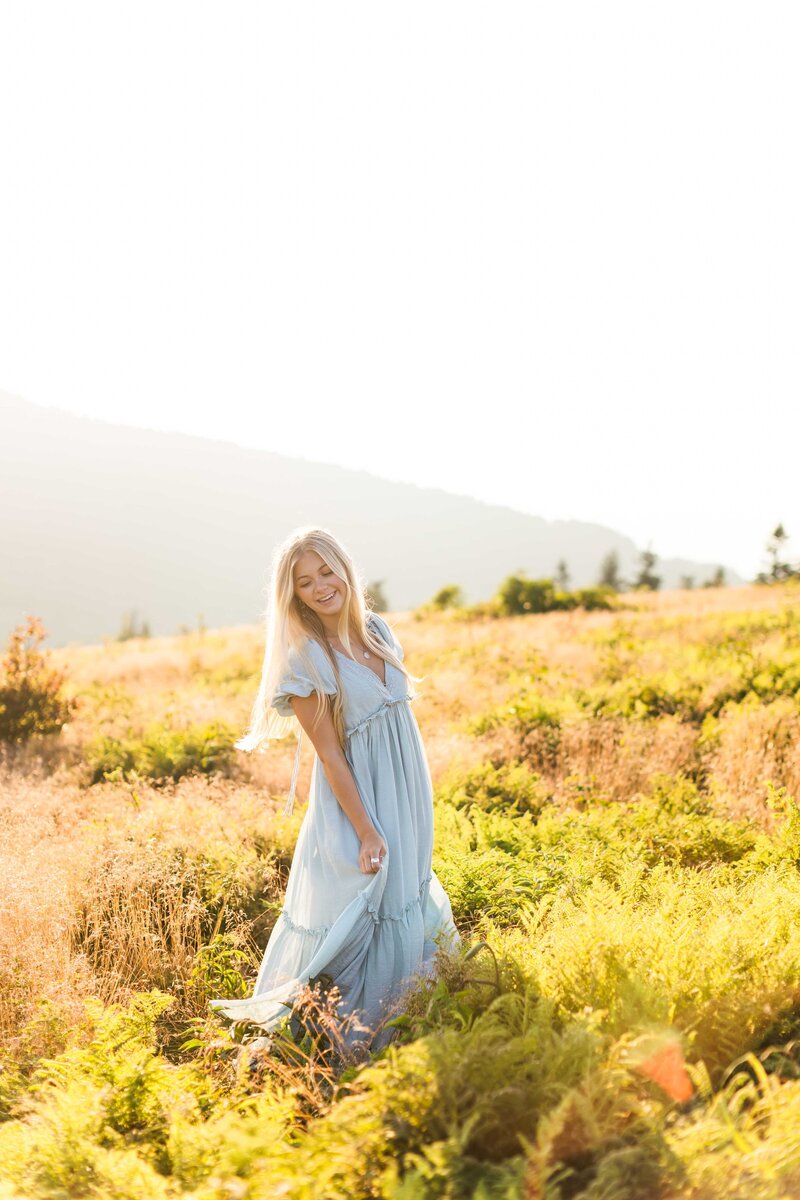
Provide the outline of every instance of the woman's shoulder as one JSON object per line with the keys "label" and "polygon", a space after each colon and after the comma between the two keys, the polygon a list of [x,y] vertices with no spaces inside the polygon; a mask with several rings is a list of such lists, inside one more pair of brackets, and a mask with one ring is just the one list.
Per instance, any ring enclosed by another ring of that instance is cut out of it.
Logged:
{"label": "woman's shoulder", "polygon": [[282,686],[291,686],[294,682],[299,682],[311,689],[318,685],[313,678],[313,670],[321,678],[325,691],[331,694],[337,690],[335,674],[324,648],[312,637],[307,636],[299,644],[289,646],[286,662],[286,667],[282,680]]}
{"label": "woman's shoulder", "polygon": [[391,630],[386,620],[376,612],[369,612],[366,619],[368,625],[372,625],[377,631],[380,636],[391,646],[393,638]]}
{"label": "woman's shoulder", "polygon": [[372,611],[368,616],[368,621],[377,629],[379,634],[393,652],[401,659],[403,658],[403,649],[399,641],[392,628],[385,618]]}
{"label": "woman's shoulder", "polygon": [[328,655],[320,643],[313,636],[307,635],[297,644],[289,646],[287,657],[287,665],[290,672],[300,674],[307,674],[309,661],[325,676],[329,675],[331,671]]}
{"label": "woman's shoulder", "polygon": [[[327,652],[319,641],[311,635],[307,635],[302,643],[302,653],[309,657],[319,667],[331,664]],[[299,656],[300,651],[295,651],[295,654]]]}

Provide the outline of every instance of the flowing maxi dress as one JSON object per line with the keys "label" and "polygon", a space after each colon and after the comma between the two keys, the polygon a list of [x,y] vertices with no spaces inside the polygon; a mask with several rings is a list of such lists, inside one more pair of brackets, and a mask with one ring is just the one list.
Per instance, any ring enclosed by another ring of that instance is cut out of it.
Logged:
{"label": "flowing maxi dress", "polygon": [[[282,908],[267,945],[251,998],[210,1000],[210,1007],[236,1021],[249,1021],[269,1031],[290,1013],[296,993],[323,972],[330,976],[341,993],[340,1016],[351,1012],[372,1031],[381,1023],[391,1004],[416,975],[430,974],[437,945],[455,950],[460,941],[447,894],[432,869],[433,829],[432,781],[405,675],[385,661],[385,685],[370,668],[335,650],[339,659],[346,737],[345,754],[365,809],[387,848],[382,867],[374,875],[361,872],[358,862],[360,842],[350,821],[342,809],[316,756],[313,764],[308,805],[299,833]],[[314,689],[295,652],[290,652],[288,671],[274,693],[273,706],[283,715],[294,716],[290,696],[308,696]],[[326,650],[311,637],[308,646],[330,695],[338,689]],[[387,623],[373,612],[368,619],[374,631],[402,660],[404,651]]]}

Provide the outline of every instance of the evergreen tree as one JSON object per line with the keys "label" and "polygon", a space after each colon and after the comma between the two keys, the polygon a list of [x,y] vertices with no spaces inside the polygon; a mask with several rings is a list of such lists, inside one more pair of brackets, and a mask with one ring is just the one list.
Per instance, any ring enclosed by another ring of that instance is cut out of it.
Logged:
{"label": "evergreen tree", "polygon": [[794,572],[790,564],[781,559],[789,536],[780,522],[773,531],[767,543],[767,554],[770,560],[769,581],[777,582],[790,577]]}
{"label": "evergreen tree", "polygon": [[622,582],[619,571],[619,557],[616,550],[612,549],[606,554],[601,563],[600,572],[598,583],[611,588],[615,591],[620,591],[622,587]]}
{"label": "evergreen tree", "polygon": [[662,581],[661,577],[656,575],[653,570],[657,560],[657,555],[649,548],[641,552],[639,571],[633,582],[634,589],[651,590],[659,590]]}
{"label": "evergreen tree", "polygon": [[151,637],[150,633],[149,624],[145,621],[141,622],[137,621],[136,610],[130,610],[123,615],[120,630],[116,640],[123,641],[138,637]]}

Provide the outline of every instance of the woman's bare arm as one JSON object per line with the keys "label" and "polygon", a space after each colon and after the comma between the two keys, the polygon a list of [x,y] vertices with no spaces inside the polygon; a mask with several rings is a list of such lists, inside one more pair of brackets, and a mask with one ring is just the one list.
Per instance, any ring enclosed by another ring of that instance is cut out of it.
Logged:
{"label": "woman's bare arm", "polygon": [[327,703],[323,714],[315,728],[314,724],[318,703],[317,693],[313,692],[307,697],[292,696],[290,701],[299,722],[313,744],[326,777],[341,807],[351,822],[361,845],[358,864],[364,873],[373,873],[380,868],[370,862],[372,858],[383,858],[387,848],[367,814],[360,796],[349,764],[339,743],[330,709]]}

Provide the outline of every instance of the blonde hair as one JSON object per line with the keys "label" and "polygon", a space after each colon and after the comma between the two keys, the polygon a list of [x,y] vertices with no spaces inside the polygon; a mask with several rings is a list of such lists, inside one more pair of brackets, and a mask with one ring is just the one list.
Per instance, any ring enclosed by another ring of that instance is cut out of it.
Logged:
{"label": "blonde hair", "polygon": [[[316,727],[330,699],[334,724],[341,747],[345,746],[345,733],[341,679],[335,655],[320,617],[295,595],[294,567],[307,551],[314,551],[345,583],[345,601],[339,613],[337,637],[352,655],[349,632],[352,627],[367,648],[403,673],[409,681],[419,682],[419,678],[410,674],[392,648],[376,637],[366,624],[370,613],[365,600],[365,585],[346,549],[326,528],[303,526],[292,532],[273,552],[267,604],[263,615],[265,622],[265,648],[260,685],[252,708],[248,732],[234,744],[237,749],[249,752],[267,750],[269,740],[284,737],[292,731],[303,734],[297,716],[285,717],[272,707],[272,701],[279,684],[290,668],[289,654],[297,656],[298,663],[313,683],[319,700],[314,723]],[[336,695],[328,697],[325,692],[325,683],[307,647],[308,638],[315,638],[327,653],[337,685]]]}

